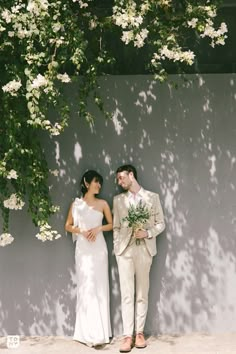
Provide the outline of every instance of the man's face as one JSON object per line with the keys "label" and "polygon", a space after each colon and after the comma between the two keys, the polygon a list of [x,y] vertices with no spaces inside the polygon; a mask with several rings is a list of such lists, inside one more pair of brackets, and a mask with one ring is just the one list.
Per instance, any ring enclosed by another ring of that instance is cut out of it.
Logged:
{"label": "man's face", "polygon": [[129,190],[132,185],[133,175],[133,174],[131,171],[130,173],[126,171],[121,171],[123,172],[118,172],[116,177],[117,179],[117,184],[123,188],[125,190]]}

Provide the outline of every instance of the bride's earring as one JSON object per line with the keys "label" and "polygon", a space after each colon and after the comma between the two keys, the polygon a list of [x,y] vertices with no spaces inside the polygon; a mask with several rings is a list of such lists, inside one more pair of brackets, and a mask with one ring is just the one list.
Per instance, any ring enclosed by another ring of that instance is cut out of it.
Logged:
{"label": "bride's earring", "polygon": [[88,191],[89,187],[89,185],[86,181],[84,177],[84,184]]}

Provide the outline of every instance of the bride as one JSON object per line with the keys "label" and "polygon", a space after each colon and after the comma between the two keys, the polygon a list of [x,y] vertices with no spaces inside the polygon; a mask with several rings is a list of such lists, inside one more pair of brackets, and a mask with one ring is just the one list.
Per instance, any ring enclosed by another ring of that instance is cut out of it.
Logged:
{"label": "bride", "polygon": [[[73,236],[73,241],[76,241],[75,257],[77,288],[76,320],[73,339],[89,346],[94,346],[109,343],[109,338],[111,334],[109,299],[108,258],[107,246],[102,232],[112,230],[112,216],[110,208],[107,202],[97,197],[102,186],[103,180],[102,176],[95,171],[89,170],[83,176],[81,182],[81,190],[83,197],[75,199],[70,208],[67,218],[65,226],[66,231],[71,232]],[[103,226],[103,218],[105,217],[106,222]]]}

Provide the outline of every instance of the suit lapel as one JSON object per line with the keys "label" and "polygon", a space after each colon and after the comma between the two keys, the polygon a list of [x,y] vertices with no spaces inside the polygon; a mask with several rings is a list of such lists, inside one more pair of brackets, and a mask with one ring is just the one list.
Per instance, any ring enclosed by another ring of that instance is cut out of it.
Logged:
{"label": "suit lapel", "polygon": [[128,194],[126,191],[124,194],[123,192],[123,202],[124,208],[128,209],[130,205],[129,201]]}
{"label": "suit lapel", "polygon": [[140,195],[145,204],[149,207],[152,207],[152,201],[150,199],[150,193],[149,193],[144,189],[142,188],[140,191]]}

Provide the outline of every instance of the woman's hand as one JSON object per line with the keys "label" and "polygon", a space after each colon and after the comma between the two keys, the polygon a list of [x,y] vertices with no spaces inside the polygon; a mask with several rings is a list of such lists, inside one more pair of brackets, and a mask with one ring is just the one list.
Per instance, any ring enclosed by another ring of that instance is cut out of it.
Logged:
{"label": "woman's hand", "polygon": [[94,242],[96,239],[97,234],[101,231],[101,226],[100,226],[93,228],[89,230],[88,231],[89,235],[88,236],[88,240]]}
{"label": "woman's hand", "polygon": [[100,226],[84,231],[81,232],[84,237],[90,242],[94,242],[96,239],[96,235],[101,231],[101,227]]}
{"label": "woman's hand", "polygon": [[81,233],[87,240],[89,236],[89,231],[87,230],[81,230],[80,234]]}

